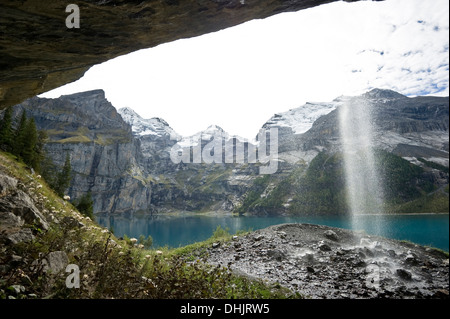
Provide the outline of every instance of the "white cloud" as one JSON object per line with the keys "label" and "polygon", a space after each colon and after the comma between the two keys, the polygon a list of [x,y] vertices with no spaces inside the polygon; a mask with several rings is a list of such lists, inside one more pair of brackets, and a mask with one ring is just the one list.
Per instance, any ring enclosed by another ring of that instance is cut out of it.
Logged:
{"label": "white cloud", "polygon": [[117,109],[128,105],[144,117],[163,117],[179,134],[190,135],[212,124],[221,126],[230,133],[252,138],[271,115],[303,104],[307,101],[329,101],[342,94],[349,95],[360,94],[373,87],[390,88],[407,95],[430,94],[448,95],[449,4],[446,0],[389,0],[382,2],[333,3],[302,11],[278,15],[264,20],[255,20],[233,28],[195,38],[169,43],[123,56],[91,68],[82,80],[43,95],[50,97],[103,87],[108,98]]}

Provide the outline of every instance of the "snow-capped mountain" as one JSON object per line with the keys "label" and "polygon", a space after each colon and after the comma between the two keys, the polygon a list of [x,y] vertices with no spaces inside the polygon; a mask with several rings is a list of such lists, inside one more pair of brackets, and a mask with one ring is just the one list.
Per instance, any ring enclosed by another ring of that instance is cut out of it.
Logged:
{"label": "snow-capped mountain", "polygon": [[318,118],[331,112],[343,103],[344,97],[342,97],[330,102],[308,102],[302,106],[290,110],[286,112],[278,113],[273,116],[264,124],[263,128],[280,127],[286,127],[291,128],[294,134],[301,134],[309,130]]}
{"label": "snow-capped mountain", "polygon": [[162,119],[157,117],[149,119],[144,119],[132,109],[127,107],[119,108],[118,112],[122,117],[125,122],[131,125],[133,134],[139,136],[153,135],[161,137],[162,136],[169,136],[173,139],[177,139],[181,136],[175,132],[169,125],[167,122]]}
{"label": "snow-capped mountain", "polygon": [[210,125],[209,127],[191,136],[181,138],[178,143],[181,147],[192,146],[197,145],[199,141],[210,141],[214,138],[215,139],[221,139],[225,141],[234,138],[241,142],[246,142],[246,139],[236,135],[232,135],[225,131],[219,126],[215,125]]}
{"label": "snow-capped mountain", "polygon": [[[68,196],[76,198],[90,191],[94,200],[94,211],[100,213],[190,211],[222,210],[231,211],[244,209],[253,214],[285,214],[292,207],[306,213],[320,211],[323,207],[302,206],[310,196],[316,196],[315,187],[324,187],[334,194],[338,191],[334,183],[315,185],[309,195],[305,193],[299,174],[321,153],[317,163],[332,155],[336,162],[326,159],[327,167],[340,164],[340,157],[334,155],[342,152],[342,139],[340,135],[340,113],[343,105],[354,107],[361,103],[370,107],[373,123],[373,145],[396,157],[385,169],[411,171],[414,176],[405,183],[415,189],[419,185],[434,185],[433,193],[428,194],[430,187],[421,189],[407,201],[421,199],[422,194],[448,196],[444,188],[448,187],[449,121],[449,97],[407,97],[389,90],[375,89],[363,95],[351,97],[340,97],[328,103],[309,103],[286,112],[276,114],[265,124],[264,129],[277,128],[278,145],[272,153],[272,134],[268,140],[270,154],[277,154],[277,169],[268,180],[258,179],[261,167],[270,166],[259,161],[259,147],[257,164],[248,163],[252,150],[244,139],[236,138],[219,127],[214,125],[189,137],[180,137],[163,119],[144,119],[129,107],[117,111],[100,90],[80,93],[55,99],[33,98],[16,107],[16,119],[24,108],[34,118],[38,129],[50,131],[52,142],[46,144],[46,151],[57,166],[63,167],[67,152],[71,153],[71,164],[74,175]],[[253,203],[247,205],[247,199],[265,180],[270,184]],[[398,157],[423,168],[423,173],[408,168]],[[337,203],[325,200],[328,204],[333,213]],[[290,190],[279,181],[294,182]],[[287,206],[293,198],[295,206]],[[400,190],[394,197],[403,196]],[[225,165],[209,165],[217,162]]]}

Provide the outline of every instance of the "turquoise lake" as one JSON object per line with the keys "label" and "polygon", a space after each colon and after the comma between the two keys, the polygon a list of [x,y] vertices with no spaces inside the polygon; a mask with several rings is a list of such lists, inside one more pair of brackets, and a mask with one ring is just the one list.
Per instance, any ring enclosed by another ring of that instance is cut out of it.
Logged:
{"label": "turquoise lake", "polygon": [[[244,216],[236,217],[229,215],[210,214],[186,215],[180,214],[176,216],[166,216],[162,215],[152,216],[148,215],[122,216],[96,216],[97,222],[103,226],[114,230],[114,234],[118,237],[125,235],[137,238],[141,235],[147,236],[151,235],[153,239],[153,247],[178,247],[204,240],[210,237],[219,224],[233,234],[240,230],[255,230],[282,223],[309,223],[351,229],[351,223],[347,218],[341,217],[248,217]],[[375,227],[370,226],[375,225],[377,216],[371,215],[361,216],[357,218],[364,218],[367,234],[377,235],[400,240],[408,240],[415,243],[435,247],[449,251],[449,214],[420,214],[416,215],[383,215],[383,222],[382,233]]]}

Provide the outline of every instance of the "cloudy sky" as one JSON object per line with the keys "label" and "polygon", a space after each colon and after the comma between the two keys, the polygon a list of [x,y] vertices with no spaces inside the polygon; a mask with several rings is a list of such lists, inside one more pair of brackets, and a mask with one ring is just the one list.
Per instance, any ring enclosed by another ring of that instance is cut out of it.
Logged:
{"label": "cloudy sky", "polygon": [[49,92],[40,96],[53,98],[61,95],[101,88],[106,92],[106,98],[117,108],[128,106],[145,118],[158,117],[165,119],[178,134],[189,136],[213,124],[219,125],[229,133],[252,139],[261,127],[273,114],[301,106],[307,102],[328,102],[341,95],[359,95],[375,87],[392,89],[409,96],[422,95],[449,96],[449,5],[447,0],[387,0],[382,2],[333,3],[302,11],[277,15],[263,20],[254,20],[236,27],[194,38],[176,41],[122,56],[91,68],[80,80]]}

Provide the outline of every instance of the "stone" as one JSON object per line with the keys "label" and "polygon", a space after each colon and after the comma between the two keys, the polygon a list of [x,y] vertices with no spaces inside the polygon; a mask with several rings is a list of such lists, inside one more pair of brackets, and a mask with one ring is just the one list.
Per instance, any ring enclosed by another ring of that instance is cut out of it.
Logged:
{"label": "stone", "polygon": [[[81,222],[74,218],[69,216],[65,216],[62,220],[62,222],[66,225],[71,228],[81,228],[86,226]],[[130,240],[131,242],[131,239]]]}
{"label": "stone", "polygon": [[220,246],[220,242],[216,242],[212,244],[212,248],[219,248]]}
{"label": "stone", "polygon": [[314,258],[314,254],[308,253],[304,255],[302,259],[304,262],[309,263],[314,263],[315,259]]}
{"label": "stone", "polygon": [[264,237],[264,236],[259,234],[259,235],[254,236],[253,238],[255,241],[259,241],[263,239]]}
{"label": "stone", "polygon": [[411,280],[412,278],[412,274],[408,271],[400,268],[396,270],[396,274],[401,278],[405,280]]}
{"label": "stone", "polygon": [[280,262],[281,261],[286,258],[286,254],[282,251],[277,249],[271,249],[273,250],[268,250],[267,253],[268,256]]}
{"label": "stone", "polygon": [[418,263],[417,256],[411,253],[409,253],[405,258],[405,264],[410,265],[418,265],[419,261]]}
{"label": "stone", "polygon": [[0,173],[0,196],[4,196],[5,195],[12,190],[14,190],[17,188],[18,180],[9,176]]}
{"label": "stone", "polygon": [[21,293],[24,293],[25,291],[25,287],[21,285],[12,285],[10,286],[12,291],[17,295]]}
{"label": "stone", "polygon": [[331,251],[331,247],[329,245],[322,241],[320,241],[318,245],[318,248],[322,251]]}
{"label": "stone", "polygon": [[361,238],[360,241],[360,245],[363,246],[368,247],[366,246],[371,246],[372,244],[371,240],[367,238]]}
{"label": "stone", "polygon": [[5,228],[15,228],[20,227],[24,225],[24,220],[18,216],[17,216],[10,212],[4,212],[0,210],[0,227]]}
{"label": "stone", "polygon": [[[48,230],[48,224],[45,218],[36,207],[33,201],[30,196],[21,190],[16,189],[14,192],[6,196],[0,198],[0,212],[8,212],[13,214],[17,217],[20,217],[25,223],[36,226],[44,230]],[[13,223],[13,219],[9,214],[8,221]],[[15,222],[20,223],[18,219],[15,219]],[[5,216],[3,213],[1,215]]]}
{"label": "stone", "polygon": [[55,252],[50,252],[47,257],[43,260],[43,270],[50,273],[55,274],[61,271],[65,270],[65,269],[68,264],[69,260],[67,254],[63,251],[53,251]]}
{"label": "stone", "polygon": [[9,242],[13,244],[17,244],[23,242],[30,242],[34,240],[35,238],[33,234],[32,233],[31,229],[27,228],[23,228],[18,231],[7,235],[6,238]]}
{"label": "stone", "polygon": [[277,234],[280,238],[285,239],[287,234],[285,233],[287,232],[282,231],[278,231]]}
{"label": "stone", "polygon": [[338,241],[339,239],[337,234],[332,230],[327,230],[324,232],[324,236],[329,239],[334,241]]}
{"label": "stone", "polygon": [[389,249],[387,252],[388,256],[392,258],[396,257],[396,253],[393,249]]}
{"label": "stone", "polygon": [[[323,253],[317,248],[317,244],[323,236],[326,227],[316,225],[294,224],[284,224],[269,227],[252,233],[265,236],[266,240],[255,242],[260,245],[256,248],[251,246],[255,243],[252,235],[241,237],[240,241],[246,252],[237,254],[231,245],[231,249],[209,250],[207,261],[215,265],[220,264],[226,264],[232,260],[232,270],[252,278],[277,282],[281,285],[312,298],[342,298],[341,293],[350,298],[445,298],[449,287],[448,279],[449,273],[448,268],[444,264],[448,257],[444,255],[437,256],[434,252],[425,250],[420,246],[411,248],[410,244],[374,236],[370,250],[375,250],[376,240],[381,243],[380,253],[371,258],[367,253],[365,260],[359,256],[359,252],[364,251],[364,247],[359,246],[359,239],[351,235],[355,232],[345,230],[339,231],[340,237],[339,242],[332,242],[333,248],[332,253]],[[428,260],[433,262],[433,268],[424,270],[419,267],[409,268],[401,265],[408,254],[415,254],[419,260]],[[287,233],[290,242],[284,243],[277,235],[277,231],[281,229]],[[388,249],[395,249],[395,258],[389,258]],[[302,243],[301,249],[292,245],[291,241],[298,241]]]}

